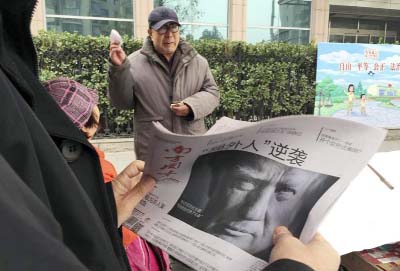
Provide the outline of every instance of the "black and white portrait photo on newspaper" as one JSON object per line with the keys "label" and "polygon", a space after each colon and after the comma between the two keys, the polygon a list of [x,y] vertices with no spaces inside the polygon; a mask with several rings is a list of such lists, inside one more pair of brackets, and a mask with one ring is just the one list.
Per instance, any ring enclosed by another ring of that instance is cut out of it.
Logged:
{"label": "black and white portrait photo on newspaper", "polygon": [[222,239],[261,259],[268,260],[272,245],[272,235],[275,228],[280,225],[287,226],[296,237],[300,235],[310,211],[319,199],[338,179],[337,177],[289,166],[258,154],[244,151],[229,150],[210,153],[200,156],[193,165],[190,177],[187,185],[181,196],[169,214],[196,228]]}

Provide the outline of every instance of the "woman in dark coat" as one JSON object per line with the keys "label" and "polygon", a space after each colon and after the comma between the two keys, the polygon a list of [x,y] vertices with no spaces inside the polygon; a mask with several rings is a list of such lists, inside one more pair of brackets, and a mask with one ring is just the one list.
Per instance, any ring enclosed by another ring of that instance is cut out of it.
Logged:
{"label": "woman in dark coat", "polygon": [[[125,190],[126,174],[117,181],[116,201],[114,198],[112,185],[105,186],[96,152],[84,136],[72,123],[43,88],[37,78],[37,59],[30,32],[30,24],[36,0],[14,0],[0,2],[0,111],[1,115],[0,128],[2,132],[0,142],[0,152],[5,167],[9,167],[48,210],[59,225],[59,238],[87,269],[98,271],[130,270],[121,240],[118,226],[137,200],[133,201],[117,214],[116,204],[132,196],[130,187]],[[16,245],[15,255],[20,262],[34,260],[18,252],[23,243],[18,243],[16,236],[4,236]],[[1,268],[4,261],[0,260],[0,270],[40,270],[37,268]],[[143,165],[136,163],[129,169],[132,174],[138,173]],[[151,189],[153,180],[142,183],[143,192]],[[6,239],[1,238],[1,245],[6,244]],[[7,178],[1,172],[2,178]]]}
{"label": "woman in dark coat", "polygon": [[[59,108],[37,80],[37,59],[30,32],[30,24],[36,0],[17,0],[9,1],[1,0],[0,5],[0,96],[0,211],[2,218],[0,224],[0,270],[13,271],[65,270],[78,271],[82,270],[107,271],[130,270],[121,242],[118,228],[139,201],[154,185],[154,179],[144,178],[139,182],[144,163],[139,161],[133,163],[108,186],[104,184],[96,152],[83,135]],[[307,266],[298,262],[284,259],[270,265],[267,270],[311,270]],[[276,259],[285,258],[285,245],[278,241],[277,247],[281,253],[275,253]],[[293,259],[306,262],[313,253],[305,251],[305,257],[290,257]]]}

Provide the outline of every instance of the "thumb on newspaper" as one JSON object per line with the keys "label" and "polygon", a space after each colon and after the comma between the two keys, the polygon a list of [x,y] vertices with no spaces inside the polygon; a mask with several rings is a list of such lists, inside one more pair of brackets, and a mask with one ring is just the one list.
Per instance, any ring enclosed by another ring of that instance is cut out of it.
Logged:
{"label": "thumb on newspaper", "polygon": [[113,190],[116,204],[117,208],[118,218],[118,227],[127,219],[128,219],[136,205],[143,199],[145,195],[153,189],[155,185],[155,180],[151,176],[143,175],[143,171],[144,163],[141,161],[135,161],[126,168],[116,177],[112,183]]}
{"label": "thumb on newspaper", "polygon": [[308,266],[317,271],[337,271],[340,263],[340,258],[336,251],[333,248],[320,234],[316,233],[313,239],[307,244],[305,244],[295,237],[292,234],[286,227],[280,226],[275,229],[273,239],[274,246],[270,255],[270,263],[282,259],[289,259],[300,262]]}
{"label": "thumb on newspaper", "polygon": [[127,220],[136,206],[145,196],[147,194],[153,189],[155,185],[155,181],[152,177],[148,176],[143,176],[136,186],[132,189],[126,194],[119,198],[118,202],[116,196],[116,201],[118,216],[118,227],[125,221]]}
{"label": "thumb on newspaper", "polygon": [[273,244],[276,245],[280,238],[288,237],[292,237],[293,236],[292,234],[286,227],[282,226],[278,226],[274,231],[273,236]]}

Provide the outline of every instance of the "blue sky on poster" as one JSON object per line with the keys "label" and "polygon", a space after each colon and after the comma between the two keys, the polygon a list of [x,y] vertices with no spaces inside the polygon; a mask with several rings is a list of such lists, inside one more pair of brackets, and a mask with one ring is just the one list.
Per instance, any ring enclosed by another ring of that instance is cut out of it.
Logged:
{"label": "blue sky on poster", "polygon": [[[390,68],[391,63],[400,64],[400,45],[387,45],[365,44],[322,43],[318,43],[317,78],[315,79],[319,82],[326,77],[331,77],[337,85],[341,85],[346,86],[351,83],[356,85],[358,82],[362,82],[363,86],[367,87],[371,85],[388,85],[389,83],[396,88],[400,88],[400,70],[392,71]],[[378,50],[378,59],[372,59],[364,57],[364,52],[366,48]],[[340,63],[352,63],[352,71],[340,71]],[[374,71],[374,63],[385,64],[385,69],[382,71]],[[368,62],[369,66],[368,70],[363,69],[359,70],[358,63],[364,63]]]}

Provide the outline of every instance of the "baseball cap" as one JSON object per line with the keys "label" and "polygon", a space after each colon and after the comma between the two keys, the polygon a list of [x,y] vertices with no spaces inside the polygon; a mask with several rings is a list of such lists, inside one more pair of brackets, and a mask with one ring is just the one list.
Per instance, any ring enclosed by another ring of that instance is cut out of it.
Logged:
{"label": "baseball cap", "polygon": [[95,90],[90,89],[73,80],[64,77],[61,77],[45,82],[44,85],[50,95],[76,126],[80,129],[87,123],[91,115],[92,115],[93,107],[98,104],[98,96]]}
{"label": "baseball cap", "polygon": [[156,30],[158,30],[164,25],[168,23],[173,22],[179,25],[180,27],[180,25],[176,12],[172,9],[162,6],[153,9],[149,15],[148,20],[150,27]]}

